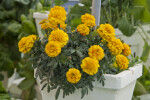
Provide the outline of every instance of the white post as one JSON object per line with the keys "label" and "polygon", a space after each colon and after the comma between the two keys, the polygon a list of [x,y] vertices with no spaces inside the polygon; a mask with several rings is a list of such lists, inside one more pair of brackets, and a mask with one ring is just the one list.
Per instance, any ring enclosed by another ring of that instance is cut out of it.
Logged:
{"label": "white post", "polygon": [[51,0],[51,8],[53,8],[55,6],[54,1],[55,0]]}
{"label": "white post", "polygon": [[96,23],[96,27],[99,26],[100,22],[100,14],[101,4],[101,0],[92,0],[92,15],[95,17],[96,21],[95,19]]}

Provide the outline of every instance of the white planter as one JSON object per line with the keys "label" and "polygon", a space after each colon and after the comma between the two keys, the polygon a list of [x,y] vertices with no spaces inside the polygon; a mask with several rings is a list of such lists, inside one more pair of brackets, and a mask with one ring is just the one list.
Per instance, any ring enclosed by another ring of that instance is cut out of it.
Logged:
{"label": "white planter", "polygon": [[[87,95],[82,99],[80,99],[81,95],[81,93],[80,89],[75,91],[75,93],[65,97],[64,99],[62,95],[62,91],[60,92],[59,99],[57,100],[131,100],[133,93],[133,92],[137,78],[139,78],[142,74],[142,64],[138,64],[133,67],[129,68],[129,70],[124,71],[116,75],[105,74],[104,76],[106,80],[105,79],[105,84],[104,88],[99,82],[94,82],[94,87],[93,91],[90,91],[89,89],[89,94]],[[55,96],[56,90],[54,90],[49,93],[47,93],[47,88],[45,88],[42,92],[41,90],[43,100],[55,100]],[[39,78],[37,79],[39,87],[42,88],[43,85],[40,84],[40,82]]]}

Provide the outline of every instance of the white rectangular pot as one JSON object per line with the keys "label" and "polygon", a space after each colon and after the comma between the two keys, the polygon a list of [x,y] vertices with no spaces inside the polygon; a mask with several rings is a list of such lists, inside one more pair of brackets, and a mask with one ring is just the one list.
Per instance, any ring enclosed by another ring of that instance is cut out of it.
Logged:
{"label": "white rectangular pot", "polygon": [[[95,82],[93,83],[94,85],[93,91],[89,91],[88,95],[84,95],[86,96],[82,99],[81,98],[81,90],[79,89],[75,91],[75,93],[69,95],[64,98],[63,99],[62,92],[61,90],[58,100],[131,100],[132,98],[133,93],[135,85],[137,78],[139,78],[142,74],[142,64],[138,64],[133,67],[129,68],[129,70],[126,70],[116,75],[106,74],[104,76],[106,80],[105,81],[105,86],[102,86],[99,82]],[[42,96],[43,100],[55,100],[55,96],[56,90],[53,90],[49,92],[51,93],[47,93],[47,88],[45,88],[45,89],[41,91]],[[39,78],[37,79],[40,90],[41,89],[43,85],[41,84]]]}

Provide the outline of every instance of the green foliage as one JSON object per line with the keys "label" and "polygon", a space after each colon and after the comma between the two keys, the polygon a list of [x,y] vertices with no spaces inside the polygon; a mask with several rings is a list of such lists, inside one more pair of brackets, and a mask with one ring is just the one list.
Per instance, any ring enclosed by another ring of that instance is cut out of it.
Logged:
{"label": "green foliage", "polygon": [[55,5],[59,6],[64,4],[65,3],[69,1],[67,0],[53,0],[55,1]]}
{"label": "green foliage", "polygon": [[[150,20],[150,6],[149,8],[150,3],[149,0],[102,0],[101,7],[101,13],[100,20],[101,24],[105,23],[109,23],[115,27],[115,28],[119,28],[124,35],[128,36],[132,36],[135,32],[136,29],[135,26],[138,26],[138,23],[145,22],[149,22]],[[92,0],[80,0],[81,3],[85,5],[86,6],[81,7],[77,4],[72,8],[71,9],[68,15],[69,15],[68,19],[69,19],[68,23],[70,23],[70,19],[75,18],[80,18],[80,16],[86,13],[90,13],[91,11],[90,6],[91,8],[92,2]],[[72,23],[70,25],[76,26],[76,24],[77,20],[74,22],[73,20]]]}
{"label": "green foliage", "polygon": [[93,1],[89,0],[80,0],[80,3],[84,4],[86,6],[90,6],[88,7],[92,6],[92,3],[91,2]]}
{"label": "green foliage", "polygon": [[[43,5],[38,1],[40,0],[0,0],[0,73],[1,71],[5,71],[8,73],[8,77],[10,77],[13,73],[15,68],[21,77],[25,77],[25,80],[20,83],[19,88],[23,90],[22,96],[23,100],[33,100],[33,99],[35,96],[35,91],[34,86],[36,82],[35,81],[33,73],[33,69],[30,67],[32,66],[31,63],[27,66],[22,66],[23,62],[20,62],[21,58],[21,54],[18,49],[18,38],[29,35],[30,34],[36,34],[36,30],[34,21],[33,16],[33,12],[38,11],[40,11],[47,8],[43,8]],[[4,77],[1,73],[0,75],[0,80],[1,82],[4,78]],[[0,98],[2,98],[1,96],[6,96],[6,98],[10,97],[6,94],[7,95],[2,95],[0,94]],[[47,7],[45,4],[44,7]]]}
{"label": "green foliage", "polygon": [[[1,14],[0,21],[0,55],[0,71],[7,71],[9,75],[8,75],[9,77],[13,74],[14,68],[18,68],[18,63],[20,60],[20,54],[18,50],[17,43],[18,42],[17,39],[20,34],[24,28],[24,27],[20,22],[20,18],[21,14],[26,14],[26,16],[29,12],[28,8],[34,7],[35,1],[23,0],[1,0],[0,7],[0,16]],[[30,22],[28,25],[29,26],[28,29],[30,28],[30,32],[28,31],[29,33],[34,34],[36,33],[36,30],[34,24]],[[22,19],[23,21],[23,16]]]}
{"label": "green foliage", "polygon": [[[26,77],[25,78],[18,86],[23,92],[22,93],[23,96],[22,97],[23,100],[33,100],[35,97],[35,88],[34,87],[36,83],[36,81],[34,77],[34,72],[32,68],[32,63],[30,62],[28,62],[27,55],[25,55],[21,60],[20,64],[19,62],[20,67],[19,71],[18,71],[20,76],[22,77]],[[26,63],[27,62],[29,63]]]}
{"label": "green foliage", "polygon": [[126,17],[123,17],[119,19],[118,22],[118,26],[119,30],[121,30],[122,31],[124,35],[129,36],[131,36],[136,30],[137,29],[133,27],[135,26],[132,26],[129,22]]}
{"label": "green foliage", "polygon": [[138,81],[137,81],[135,86],[134,95],[135,96],[137,96],[142,95],[147,93],[147,92],[144,86]]}
{"label": "green foliage", "polygon": [[143,74],[141,78],[139,78],[136,84],[134,92],[134,97],[142,95],[148,93],[150,93],[150,80],[149,82],[150,78],[150,67],[148,67],[144,65],[143,66]]}
{"label": "green foliage", "polygon": [[142,13],[137,15],[141,18],[139,19],[142,20],[144,22],[149,22],[150,20],[150,9],[149,4],[150,6],[150,1],[148,0],[134,0],[134,3],[135,7],[138,6],[144,10],[139,11]]}
{"label": "green foliage", "polygon": [[2,82],[0,82],[0,99],[3,100],[10,100],[10,97],[6,91],[2,84]]}
{"label": "green foliage", "polygon": [[141,58],[140,59],[144,62],[146,62],[149,56],[150,52],[150,47],[145,39],[144,43],[145,41],[145,44],[143,48],[143,52]]}
{"label": "green foliage", "polygon": [[86,6],[80,6],[77,4],[73,6],[70,10],[70,11],[67,16],[67,21],[68,25],[71,25],[72,27],[73,30],[76,26],[77,28],[77,24],[78,26],[81,22],[81,18],[80,20],[81,15],[84,15],[86,13],[91,13],[90,5],[91,5],[92,0],[80,0],[81,3],[85,5]]}

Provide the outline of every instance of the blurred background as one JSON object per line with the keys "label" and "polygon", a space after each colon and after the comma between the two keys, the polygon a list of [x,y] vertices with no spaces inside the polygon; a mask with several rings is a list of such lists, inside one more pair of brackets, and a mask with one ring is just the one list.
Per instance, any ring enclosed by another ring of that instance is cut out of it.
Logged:
{"label": "blurred background", "polygon": [[[34,20],[38,18],[32,15],[38,14],[42,14],[47,15],[47,11],[52,7],[56,5],[63,6],[67,12],[67,19],[66,23],[71,26],[73,31],[81,22],[81,18],[80,20],[81,15],[87,13],[91,13],[92,7],[92,0],[0,0],[0,100],[41,100],[40,90],[38,88],[32,67],[32,63],[27,63],[28,61],[27,57],[22,55],[18,50],[18,41],[24,36],[41,33],[38,29],[38,23]],[[133,100],[150,100],[150,41],[150,0],[101,0],[100,24],[104,23],[108,23],[114,26],[116,31],[116,36],[132,46],[131,47],[133,56],[138,56],[143,63],[143,76],[137,81],[133,97]]]}

